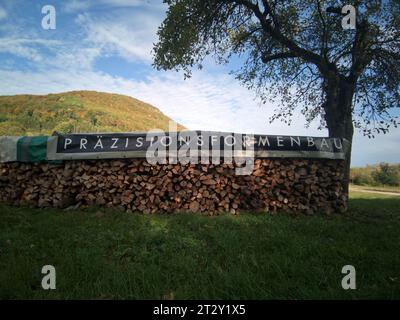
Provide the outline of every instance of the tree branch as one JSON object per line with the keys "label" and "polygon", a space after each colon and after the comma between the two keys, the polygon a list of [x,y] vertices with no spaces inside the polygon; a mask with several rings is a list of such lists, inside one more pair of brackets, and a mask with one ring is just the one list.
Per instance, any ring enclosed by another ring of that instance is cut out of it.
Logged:
{"label": "tree branch", "polygon": [[351,52],[352,54],[352,65],[350,71],[349,78],[355,82],[365,67],[368,65],[372,58],[371,54],[367,54],[368,40],[367,42],[368,30],[368,25],[366,20],[364,20],[359,24],[357,24],[356,34]]}
{"label": "tree branch", "polygon": [[327,63],[329,63],[327,53],[328,33],[325,19],[324,19],[321,8],[320,0],[317,0],[317,7],[318,15],[321,21],[323,28],[322,32],[321,51],[321,56],[325,59]]}
{"label": "tree branch", "polygon": [[328,66],[322,58],[322,57],[315,53],[306,49],[299,47],[296,43],[285,36],[278,28],[274,28],[265,18],[260,9],[258,5],[251,2],[247,0],[231,0],[235,3],[244,6],[254,13],[257,18],[260,22],[265,32],[285,47],[289,49],[292,53],[301,58],[307,61],[316,65],[322,74],[328,74],[329,70]]}
{"label": "tree branch", "polygon": [[265,63],[265,64],[269,62],[277,59],[290,58],[294,58],[298,57],[297,55],[291,52],[281,52],[279,53],[278,53],[270,55],[264,55],[262,58],[263,63]]}

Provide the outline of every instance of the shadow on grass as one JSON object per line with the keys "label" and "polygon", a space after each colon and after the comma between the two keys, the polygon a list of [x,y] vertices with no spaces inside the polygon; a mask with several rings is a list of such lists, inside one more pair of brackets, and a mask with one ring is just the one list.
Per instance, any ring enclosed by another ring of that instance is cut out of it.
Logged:
{"label": "shadow on grass", "polygon": [[384,221],[391,218],[398,219],[400,218],[400,198],[398,197],[385,196],[369,194],[368,195],[362,194],[364,195],[355,194],[350,201],[349,206],[349,214],[355,216],[375,218],[379,219],[380,221]]}

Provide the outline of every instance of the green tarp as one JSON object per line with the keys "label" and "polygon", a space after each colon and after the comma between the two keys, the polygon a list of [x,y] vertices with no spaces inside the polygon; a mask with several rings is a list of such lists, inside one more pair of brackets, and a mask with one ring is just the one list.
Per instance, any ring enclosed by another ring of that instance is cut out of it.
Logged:
{"label": "green tarp", "polygon": [[45,161],[47,156],[47,144],[48,136],[37,136],[35,137],[20,137],[17,142],[16,157],[17,161],[22,162],[38,162]]}

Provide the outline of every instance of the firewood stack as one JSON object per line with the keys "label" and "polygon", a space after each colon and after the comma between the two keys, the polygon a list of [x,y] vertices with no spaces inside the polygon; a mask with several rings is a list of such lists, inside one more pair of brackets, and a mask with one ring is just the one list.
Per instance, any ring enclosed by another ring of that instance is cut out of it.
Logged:
{"label": "firewood stack", "polygon": [[0,202],[18,205],[31,205],[37,207],[55,207],[60,208],[96,205],[121,208],[129,212],[156,213],[189,212],[212,214],[227,212],[235,214],[241,211],[261,211],[274,213],[278,210],[309,213],[318,212],[326,213],[341,212],[346,209],[346,196],[342,188],[344,162],[340,160],[312,159],[276,159],[256,159],[253,174],[245,176],[235,175],[235,164],[165,164],[151,165],[143,159],[72,161],[56,164],[0,163]]}

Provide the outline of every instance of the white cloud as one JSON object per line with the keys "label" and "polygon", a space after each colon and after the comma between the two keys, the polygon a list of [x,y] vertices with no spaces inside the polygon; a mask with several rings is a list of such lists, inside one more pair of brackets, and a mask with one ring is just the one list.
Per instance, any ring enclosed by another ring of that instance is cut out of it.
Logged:
{"label": "white cloud", "polygon": [[64,3],[63,9],[69,13],[80,12],[84,12],[91,9],[101,8],[101,7],[118,9],[117,8],[142,7],[158,7],[163,6],[162,1],[146,0],[71,0]]}
{"label": "white cloud", "polygon": [[[70,43],[57,40],[45,39],[38,38],[28,39],[22,38],[18,39],[14,38],[1,38],[0,45],[0,52],[8,53],[15,56],[26,59],[27,62],[32,62],[36,69],[44,69],[48,70],[49,68],[64,69],[78,68],[79,69],[91,69],[95,59],[101,55],[101,49],[94,47],[80,47]],[[49,53],[43,53],[42,49],[45,49],[52,53],[49,57]]]}
{"label": "white cloud", "polygon": [[137,61],[150,63],[152,58],[151,53],[153,42],[155,42],[155,36],[159,20],[151,16],[141,17],[142,16],[122,20],[111,17],[95,20],[86,14],[80,14],[76,20],[77,23],[86,29],[87,35],[85,41],[93,46],[99,47],[107,53],[116,54],[122,57],[128,61]]}
{"label": "white cloud", "polygon": [[57,46],[61,44],[61,42],[56,40],[38,39],[29,39],[1,38],[0,45],[0,52],[7,53],[23,58],[27,59],[28,61],[32,61],[36,63],[41,62],[45,60],[38,47],[38,46],[42,46],[50,48]]}
{"label": "white cloud", "polygon": [[64,70],[68,69],[73,70],[77,69],[80,70],[91,70],[96,59],[96,58],[101,56],[101,49],[96,47],[80,48],[68,48],[65,45],[62,50],[57,51],[53,57],[47,60],[45,65],[43,68],[53,67],[60,70]]}
{"label": "white cloud", "polygon": [[1,7],[0,8],[0,20],[2,20],[6,18],[7,18],[7,13],[5,9]]}
{"label": "white cloud", "polygon": [[63,6],[63,10],[68,13],[70,13],[80,11],[84,11],[89,9],[91,5],[91,2],[87,1],[77,0],[72,0],[64,2]]}
{"label": "white cloud", "polygon": [[141,0],[98,0],[98,2],[103,4],[106,5],[116,7],[135,7],[137,6],[149,4],[151,2],[148,0],[147,1]]}
{"label": "white cloud", "polygon": [[[254,133],[283,134],[283,124],[279,122],[269,124],[269,117],[273,114],[274,108],[271,104],[259,105],[252,92],[239,85],[231,76],[226,75],[212,76],[204,72],[195,72],[191,79],[184,81],[180,75],[172,74],[160,77],[153,77],[145,81],[136,84],[135,96],[159,107],[162,111],[191,129],[201,129],[221,131],[230,131]],[[308,130],[303,127],[304,117],[298,116],[299,120],[291,127],[285,127],[285,134],[305,134],[323,135],[323,131],[318,131],[314,125]]]}

